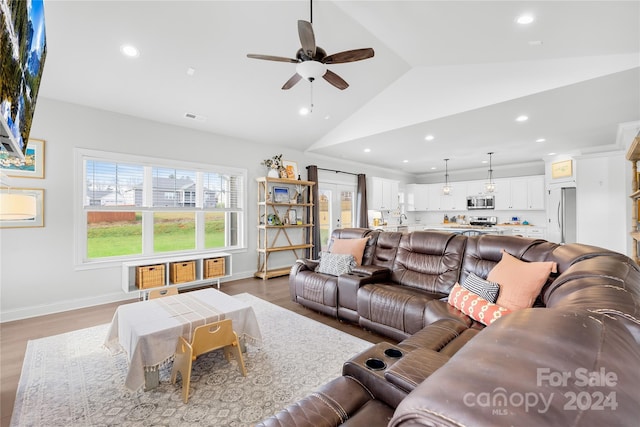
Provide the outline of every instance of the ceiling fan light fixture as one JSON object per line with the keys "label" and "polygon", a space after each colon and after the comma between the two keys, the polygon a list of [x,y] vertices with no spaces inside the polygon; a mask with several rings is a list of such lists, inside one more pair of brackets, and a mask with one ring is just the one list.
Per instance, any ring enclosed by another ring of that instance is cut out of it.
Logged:
{"label": "ceiling fan light fixture", "polygon": [[300,63],[296,67],[296,72],[303,78],[308,81],[312,82],[316,79],[322,77],[326,73],[327,69],[325,65],[320,62],[316,61],[305,61]]}

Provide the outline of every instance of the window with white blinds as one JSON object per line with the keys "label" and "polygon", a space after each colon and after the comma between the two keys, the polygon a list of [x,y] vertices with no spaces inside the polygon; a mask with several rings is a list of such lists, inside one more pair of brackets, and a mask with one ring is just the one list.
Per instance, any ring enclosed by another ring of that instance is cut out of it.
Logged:
{"label": "window with white blinds", "polygon": [[205,251],[215,249],[230,249],[244,247],[246,191],[246,170],[217,166],[181,162],[174,164],[164,159],[141,158],[79,149],[78,166],[82,171],[82,218],[79,242],[80,250],[79,262],[86,263],[122,258],[126,259],[172,253]]}

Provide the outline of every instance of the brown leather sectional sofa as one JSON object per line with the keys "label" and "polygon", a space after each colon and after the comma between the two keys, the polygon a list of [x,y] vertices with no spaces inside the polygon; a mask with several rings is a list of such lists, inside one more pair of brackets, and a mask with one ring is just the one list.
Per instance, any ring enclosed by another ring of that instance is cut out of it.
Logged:
{"label": "brown leather sectional sofa", "polygon": [[[315,272],[316,261],[300,260],[291,270],[290,287],[293,300],[312,309],[348,321],[389,337],[389,342],[378,343],[344,363],[343,375],[258,425],[265,426],[499,426],[504,425],[531,426],[554,425],[570,426],[637,425],[640,415],[640,269],[629,257],[605,249],[579,244],[559,245],[542,240],[508,236],[483,235],[470,237],[440,232],[415,232],[407,234],[359,229],[341,229],[333,233],[333,239],[369,237],[361,265],[338,277]],[[462,283],[471,272],[484,279],[501,259],[503,249],[525,262],[555,261],[558,272],[550,275],[532,307],[514,311],[485,327],[446,302],[454,283]]]}

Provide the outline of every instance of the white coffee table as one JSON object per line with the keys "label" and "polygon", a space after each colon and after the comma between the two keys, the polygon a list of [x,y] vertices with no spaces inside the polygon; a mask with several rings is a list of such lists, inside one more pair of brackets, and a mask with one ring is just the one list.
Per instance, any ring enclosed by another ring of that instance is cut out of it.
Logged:
{"label": "white coffee table", "polygon": [[118,306],[104,345],[113,352],[125,350],[129,360],[129,368],[125,383],[128,389],[135,391],[144,385],[146,390],[157,386],[158,370],[172,359],[180,335],[190,341],[193,330],[200,325],[227,318],[232,319],[234,330],[242,341],[247,341],[259,345],[262,339],[258,323],[253,308],[248,304],[212,288],[195,291]]}

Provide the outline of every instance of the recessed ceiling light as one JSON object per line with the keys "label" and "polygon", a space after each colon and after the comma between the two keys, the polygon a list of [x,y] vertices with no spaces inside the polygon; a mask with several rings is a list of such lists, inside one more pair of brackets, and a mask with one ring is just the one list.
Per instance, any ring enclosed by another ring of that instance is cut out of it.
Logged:
{"label": "recessed ceiling light", "polygon": [[134,58],[139,56],[139,52],[137,48],[135,46],[131,45],[122,45],[120,48],[121,53],[126,56],[129,57]]}
{"label": "recessed ceiling light", "polygon": [[547,154],[550,156],[556,155],[556,153],[555,152],[551,152]]}
{"label": "recessed ceiling light", "polygon": [[516,20],[517,23],[523,25],[531,24],[534,20],[534,18],[532,15],[528,14],[522,14],[524,15],[520,15]]}
{"label": "recessed ceiling light", "polygon": [[547,140],[544,138],[540,138],[535,141],[540,143],[542,142],[544,142]]}
{"label": "recessed ceiling light", "polygon": [[436,170],[437,169],[434,165],[434,167],[429,168],[432,170]]}
{"label": "recessed ceiling light", "polygon": [[481,163],[485,164],[489,162],[487,160],[483,160],[482,159]]}
{"label": "recessed ceiling light", "polygon": [[410,161],[406,159],[401,162],[405,163],[408,163]]}
{"label": "recessed ceiling light", "polygon": [[366,154],[367,153],[371,152],[371,149],[370,148],[366,148],[363,150]]}
{"label": "recessed ceiling light", "polygon": [[192,76],[194,75],[196,70],[192,67],[188,67],[186,73],[187,75]]}
{"label": "recessed ceiling light", "polygon": [[432,135],[426,135],[425,138],[425,140],[430,141],[434,140],[434,136]]}
{"label": "recessed ceiling light", "polygon": [[310,113],[310,109],[306,107],[301,107],[299,111],[299,114],[305,116],[303,115],[308,115]]}
{"label": "recessed ceiling light", "polygon": [[520,122],[524,122],[528,120],[528,116],[524,115],[523,115],[516,117],[516,121]]}
{"label": "recessed ceiling light", "polygon": [[541,46],[543,43],[543,41],[539,40],[532,40],[527,43],[531,46]]}
{"label": "recessed ceiling light", "polygon": [[325,120],[329,120],[330,119],[330,115],[326,115],[324,118]]}

